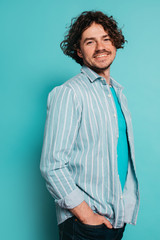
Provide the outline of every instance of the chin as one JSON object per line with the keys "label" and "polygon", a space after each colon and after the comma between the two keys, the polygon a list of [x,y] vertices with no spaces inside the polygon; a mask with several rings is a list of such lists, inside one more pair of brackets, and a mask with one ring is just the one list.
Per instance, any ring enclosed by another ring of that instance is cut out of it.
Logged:
{"label": "chin", "polygon": [[96,65],[91,68],[94,69],[98,71],[99,72],[106,70],[110,67],[111,63],[103,66],[101,65],[102,66]]}

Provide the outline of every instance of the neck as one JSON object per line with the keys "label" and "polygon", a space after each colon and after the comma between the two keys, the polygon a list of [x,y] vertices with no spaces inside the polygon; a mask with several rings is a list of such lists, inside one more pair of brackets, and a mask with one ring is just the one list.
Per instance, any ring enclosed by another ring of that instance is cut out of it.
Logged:
{"label": "neck", "polygon": [[99,75],[103,77],[103,79],[104,77],[108,85],[110,84],[110,69],[107,69],[107,70],[99,73]]}
{"label": "neck", "polygon": [[102,70],[98,68],[94,67],[92,67],[86,64],[86,66],[90,68],[98,74],[105,79],[108,85],[110,84],[110,65],[106,68],[108,69],[104,69]]}

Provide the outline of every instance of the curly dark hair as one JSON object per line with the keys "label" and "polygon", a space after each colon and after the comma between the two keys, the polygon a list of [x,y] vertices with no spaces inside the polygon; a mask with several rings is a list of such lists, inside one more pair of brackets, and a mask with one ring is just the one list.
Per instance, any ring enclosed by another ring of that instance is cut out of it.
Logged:
{"label": "curly dark hair", "polygon": [[95,22],[96,23],[102,25],[105,31],[107,31],[110,38],[111,38],[112,44],[117,48],[115,49],[123,48],[123,46],[126,41],[122,33],[122,30],[118,28],[117,23],[113,18],[111,15],[110,17],[99,11],[84,11],[77,17],[72,19],[71,24],[68,31],[60,45],[61,48],[64,54],[72,58],[78,63],[83,66],[83,59],[78,56],[77,53],[77,49],[80,49],[80,42],[82,34],[87,28],[91,26],[91,24]]}

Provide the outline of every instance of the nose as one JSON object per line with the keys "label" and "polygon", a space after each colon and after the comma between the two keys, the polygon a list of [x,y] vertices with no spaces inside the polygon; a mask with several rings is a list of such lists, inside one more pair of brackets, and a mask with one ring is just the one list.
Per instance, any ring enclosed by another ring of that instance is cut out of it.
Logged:
{"label": "nose", "polygon": [[96,46],[96,50],[103,50],[104,48],[104,43],[103,45],[102,41],[97,41]]}

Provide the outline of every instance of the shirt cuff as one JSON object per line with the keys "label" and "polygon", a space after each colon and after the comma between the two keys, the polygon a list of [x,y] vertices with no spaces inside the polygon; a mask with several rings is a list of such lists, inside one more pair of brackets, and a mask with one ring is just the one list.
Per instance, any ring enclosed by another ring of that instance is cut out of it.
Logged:
{"label": "shirt cuff", "polygon": [[61,207],[67,209],[71,209],[77,206],[83,202],[84,201],[84,197],[82,191],[81,191],[77,188],[74,190],[64,198],[59,200],[55,200],[56,203]]}

